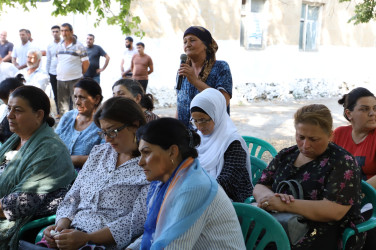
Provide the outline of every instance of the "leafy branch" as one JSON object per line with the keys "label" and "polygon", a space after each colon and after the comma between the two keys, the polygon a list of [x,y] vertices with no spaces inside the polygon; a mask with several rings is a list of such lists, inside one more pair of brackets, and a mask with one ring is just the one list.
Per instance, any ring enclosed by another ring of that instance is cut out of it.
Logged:
{"label": "leafy branch", "polygon": [[[353,17],[352,16],[348,22],[354,22],[354,24],[364,23],[368,23],[371,19],[375,19],[376,17],[376,2],[373,0],[363,0],[363,2],[355,5],[355,14]],[[339,0],[339,2],[349,2],[352,0]]]}
{"label": "leafy branch", "polygon": [[[55,9],[51,14],[54,16],[66,16],[70,13],[77,14],[88,14],[97,13],[97,19],[93,26],[97,27],[103,19],[106,19],[108,25],[114,25],[119,26],[123,34],[128,35],[133,34],[142,38],[145,34],[140,28],[141,19],[137,16],[133,16],[130,10],[131,0],[91,0],[53,0],[53,5]],[[16,3],[20,4],[25,11],[30,11],[29,7],[37,8],[37,3],[47,0],[0,0],[0,12],[3,12],[4,5],[10,7],[15,8]]]}

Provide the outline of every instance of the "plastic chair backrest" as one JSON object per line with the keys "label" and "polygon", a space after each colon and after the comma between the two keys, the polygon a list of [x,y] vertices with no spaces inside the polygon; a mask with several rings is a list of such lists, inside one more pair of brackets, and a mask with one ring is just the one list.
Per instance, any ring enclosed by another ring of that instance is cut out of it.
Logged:
{"label": "plastic chair backrest", "polygon": [[50,215],[52,216],[45,217],[31,221],[25,224],[20,230],[18,234],[19,239],[22,239],[22,236],[30,230],[44,227],[55,223],[56,215]]}
{"label": "plastic chair backrest", "polygon": [[[250,148],[251,149],[250,154],[251,155],[261,159],[264,152],[267,151],[273,156],[274,158],[276,154],[277,156],[277,152],[275,148],[269,143],[261,139],[255,137],[247,136],[242,136],[242,137],[245,141],[249,149]],[[252,146],[250,145],[251,143],[252,145]],[[257,152],[257,156],[256,154]]]}
{"label": "plastic chair backrest", "polygon": [[290,245],[289,240],[283,228],[279,222],[271,215],[267,212],[257,207],[242,203],[238,203],[234,202],[233,204],[241,225],[242,232],[245,242],[247,250],[254,249],[259,250],[263,249],[270,243],[274,242],[278,250],[290,250]]}
{"label": "plastic chair backrest", "polygon": [[[371,185],[366,182],[362,180],[361,185],[362,193],[364,193],[364,196],[361,203],[363,207],[366,203],[371,203],[374,209],[373,210],[372,216],[368,220],[357,225],[356,226],[357,229],[359,233],[364,232],[365,232],[371,229],[376,228],[376,191]],[[351,228],[346,228],[342,236],[343,248],[344,250],[346,246],[347,241],[350,237],[355,234],[355,231]]]}
{"label": "plastic chair backrest", "polygon": [[250,155],[251,168],[252,176],[252,184],[255,185],[256,185],[261,176],[263,170],[267,167],[267,163],[260,159],[255,157],[255,156]]}

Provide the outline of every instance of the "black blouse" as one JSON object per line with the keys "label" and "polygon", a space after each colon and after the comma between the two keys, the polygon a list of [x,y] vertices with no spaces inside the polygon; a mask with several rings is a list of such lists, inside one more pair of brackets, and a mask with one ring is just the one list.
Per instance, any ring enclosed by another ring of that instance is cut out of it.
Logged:
{"label": "black blouse", "polygon": [[242,147],[240,142],[237,140],[231,143],[227,149],[224,155],[224,165],[220,174],[217,178],[217,181],[222,187],[231,200],[235,202],[244,202],[247,198],[251,196],[253,191],[253,187],[251,183],[250,176],[246,167],[247,161],[247,155],[245,151]]}

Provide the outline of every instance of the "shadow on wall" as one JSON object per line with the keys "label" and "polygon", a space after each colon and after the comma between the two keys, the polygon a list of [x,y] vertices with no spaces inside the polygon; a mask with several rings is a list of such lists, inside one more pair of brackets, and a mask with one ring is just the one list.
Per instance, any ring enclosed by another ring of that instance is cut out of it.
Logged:
{"label": "shadow on wall", "polygon": [[208,29],[216,40],[238,40],[240,35],[240,11],[241,1],[237,1],[236,5],[233,0],[223,0],[219,1],[215,0],[179,0],[171,1],[165,0],[157,1],[150,0],[146,1],[139,1],[135,2],[135,10],[142,20],[142,27],[148,37],[153,38],[167,37],[181,33],[182,35],[189,26],[197,25],[203,26]]}

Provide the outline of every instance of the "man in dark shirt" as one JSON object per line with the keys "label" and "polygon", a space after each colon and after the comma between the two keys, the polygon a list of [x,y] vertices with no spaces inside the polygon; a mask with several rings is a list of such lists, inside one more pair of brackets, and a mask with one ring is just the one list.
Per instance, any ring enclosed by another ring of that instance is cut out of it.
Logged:
{"label": "man in dark shirt", "polygon": [[5,62],[11,62],[11,56],[13,49],[13,43],[8,42],[7,39],[7,33],[6,31],[2,31],[0,34],[0,56],[2,57],[2,61]]}
{"label": "man in dark shirt", "polygon": [[[90,65],[87,71],[84,76],[87,77],[93,78],[96,82],[100,83],[100,73],[105,70],[109,62],[110,58],[104,50],[100,46],[96,45],[94,45],[94,40],[95,38],[93,34],[88,34],[86,44],[87,42],[87,51],[89,59]],[[106,59],[104,64],[102,68],[100,68],[100,56],[102,56]]]}

